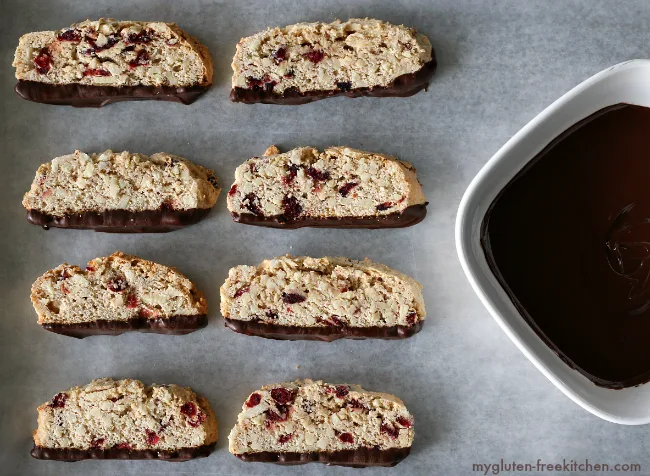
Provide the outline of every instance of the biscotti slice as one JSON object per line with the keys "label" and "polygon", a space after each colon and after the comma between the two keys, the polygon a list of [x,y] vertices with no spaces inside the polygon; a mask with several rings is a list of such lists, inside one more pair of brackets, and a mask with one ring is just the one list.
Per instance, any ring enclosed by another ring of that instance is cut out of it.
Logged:
{"label": "biscotti slice", "polygon": [[207,304],[202,294],[188,278],[172,268],[116,251],[112,256],[91,260],[85,269],[65,263],[39,277],[31,287],[31,300],[38,315],[38,323],[48,331],[79,338],[101,334],[117,335],[128,331],[183,335],[207,326]]}
{"label": "biscotti slice", "polygon": [[21,97],[35,102],[83,107],[98,107],[118,101],[151,99],[191,103],[207,90],[212,82],[213,64],[208,49],[173,23],[133,21],[118,21],[111,19],[101,19],[94,21],[88,20],[57,31],[45,31],[29,33],[20,38],[13,63],[18,81],[15,90]]}
{"label": "biscotti slice", "polygon": [[196,223],[206,216],[216,202],[220,192],[214,172],[180,157],[162,152],[149,156],[127,152],[115,152],[108,150],[100,154],[87,154],[80,151],[60,157],[39,167],[29,192],[25,194],[23,201],[29,221],[46,229],[50,227],[86,229],[107,232],[165,232]]}
{"label": "biscotti slice", "polygon": [[245,461],[284,464],[297,464],[318,462],[334,465],[359,467],[374,466],[394,466],[409,455],[414,436],[414,420],[401,400],[393,395],[367,391],[356,385],[334,385],[307,379],[267,386],[251,394],[244,404],[236,425],[229,434],[229,448],[231,453]]}
{"label": "biscotti slice", "polygon": [[235,174],[235,182],[228,193],[227,202],[234,220],[241,223],[279,228],[322,227],[345,228],[394,228],[414,225],[425,219],[427,203],[413,165],[390,156],[343,147],[330,147],[321,152],[314,148],[304,147],[282,153],[273,145],[263,157],[254,157],[238,167]]}
{"label": "biscotti slice", "polygon": [[51,401],[38,407],[38,428],[33,432],[34,446],[30,454],[36,459],[75,461],[86,459],[159,459],[169,461],[181,461],[208,456],[214,448],[217,440],[217,421],[208,401],[188,388],[172,385],[156,385],[146,386],[139,380],[102,378],[81,387],[75,387],[54,396]]}
{"label": "biscotti slice", "polygon": [[410,277],[367,259],[360,261],[339,257],[309,258],[287,256],[263,261],[259,266],[237,266],[230,269],[228,277],[221,289],[221,310],[226,326],[239,333],[275,339],[297,340],[301,339],[330,341],[342,338],[362,339],[366,338],[397,339],[410,337],[421,330],[426,314],[420,284]]}
{"label": "biscotti slice", "polygon": [[395,25],[379,20],[366,18],[328,23],[301,23],[284,27],[270,29],[240,40],[232,65],[234,72],[230,97],[232,101],[245,103],[302,104],[329,97],[344,95],[349,97],[370,96],[410,96],[427,87],[436,69],[435,54],[427,37],[410,28]]}

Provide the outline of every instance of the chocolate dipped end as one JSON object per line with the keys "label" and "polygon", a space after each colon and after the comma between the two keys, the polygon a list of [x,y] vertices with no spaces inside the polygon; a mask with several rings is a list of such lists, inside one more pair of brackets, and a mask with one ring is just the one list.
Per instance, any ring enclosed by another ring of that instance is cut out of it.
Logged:
{"label": "chocolate dipped end", "polygon": [[86,450],[63,448],[49,448],[34,446],[30,453],[33,458],[44,460],[52,460],[68,462],[74,462],[89,459],[113,459],[136,460],[148,460],[155,459],[173,462],[181,462],[196,458],[208,457],[214,449],[217,443],[195,447],[188,447],[175,450],[131,450],[124,448],[120,448],[102,449],[94,448]]}
{"label": "chocolate dipped end", "polygon": [[61,216],[53,216],[37,210],[28,210],[27,217],[29,222],[47,229],[51,228],[90,229],[100,232],[121,233],[144,233],[167,232],[197,223],[208,214],[211,208],[197,208],[185,210],[174,210],[167,207],[158,209],[135,212],[126,210],[107,210],[100,212],[89,211]]}
{"label": "chocolate dipped end", "polygon": [[396,465],[408,456],[410,452],[410,447],[404,448],[393,448],[384,450],[371,448],[360,448],[353,450],[344,450],[332,452],[319,452],[299,453],[295,452],[285,453],[264,452],[237,454],[236,455],[240,460],[248,462],[254,462],[273,463],[283,465],[297,465],[315,462],[323,463],[329,465],[353,467],[359,468],[368,467],[391,467]]}
{"label": "chocolate dipped end", "polygon": [[47,323],[40,324],[44,329],[55,333],[81,339],[87,337],[97,335],[119,335],[123,333],[132,331],[173,335],[185,335],[207,326],[208,319],[206,314],[200,315],[174,316],[167,318],[158,318],[154,319],[138,318],[125,321],[115,321],[101,320],[89,322],[69,324]]}
{"label": "chocolate dipped end", "polygon": [[285,326],[265,323],[257,321],[245,321],[228,318],[224,318],[226,326],[237,333],[277,340],[315,340],[329,342],[344,338],[361,340],[370,338],[375,339],[394,340],[403,339],[411,337],[422,329],[424,321],[420,321],[410,326],[402,326],[402,325],[382,327],[376,326],[364,327],[331,326],[315,327]]}
{"label": "chocolate dipped end", "polygon": [[184,87],[160,86],[94,86],[75,83],[71,84],[56,85],[31,81],[19,80],[14,89],[16,93],[26,100],[44,104],[63,105],[68,105],[76,107],[102,107],[108,104],[124,101],[156,100],[177,102],[187,105],[192,103],[209,89],[210,85],[199,85]]}
{"label": "chocolate dipped end", "polygon": [[266,217],[247,213],[241,214],[235,212],[231,213],[234,221],[240,223],[274,228],[295,229],[305,227],[338,228],[362,228],[369,229],[392,228],[400,228],[412,226],[421,222],[426,216],[428,203],[409,206],[404,211],[390,214],[365,217],[299,217],[295,219],[288,219],[283,215]]}
{"label": "chocolate dipped end", "polygon": [[249,104],[257,103],[287,105],[300,105],[331,97],[344,96],[352,98],[365,96],[378,97],[406,97],[411,96],[422,90],[427,88],[437,68],[437,63],[433,49],[432,52],[432,60],[424,64],[418,72],[398,76],[389,86],[381,86],[358,88],[347,90],[322,90],[301,92],[295,88],[290,88],[279,94],[262,88],[250,89],[235,87],[231,90],[230,97],[231,101]]}

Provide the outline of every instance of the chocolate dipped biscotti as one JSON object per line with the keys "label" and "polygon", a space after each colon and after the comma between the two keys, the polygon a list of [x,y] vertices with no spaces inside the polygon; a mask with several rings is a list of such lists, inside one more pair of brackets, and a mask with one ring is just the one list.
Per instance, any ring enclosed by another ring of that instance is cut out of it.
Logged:
{"label": "chocolate dipped biscotti", "polygon": [[189,459],[208,456],[216,446],[218,425],[208,400],[196,395],[191,389],[173,385],[156,385],[146,386],[140,381],[128,379],[120,380],[105,378],[96,380],[85,386],[72,388],[54,396],[50,402],[42,404],[38,409],[38,428],[33,432],[34,447],[30,453],[34,458],[47,460],[74,461],[89,459],[157,459],[169,461],[184,461]]}
{"label": "chocolate dipped biscotti", "polygon": [[108,257],[96,258],[89,262],[85,270],[65,263],[39,277],[31,287],[31,300],[38,315],[38,323],[48,331],[79,338],[101,334],[118,335],[124,332],[131,331],[181,335],[190,333],[207,326],[207,304],[202,294],[188,278],[172,268],[136,257],[117,252]]}
{"label": "chocolate dipped biscotti", "polygon": [[415,225],[425,218],[427,203],[413,166],[394,157],[345,147],[330,147],[321,152],[311,147],[303,147],[282,153],[273,145],[268,149],[263,157],[254,157],[238,167],[235,174],[235,181],[228,194],[227,203],[234,220],[241,223],[280,228],[321,227],[344,228],[395,228]]}
{"label": "chocolate dipped biscotti", "polygon": [[408,456],[414,437],[414,422],[413,417],[399,398],[385,393],[369,392],[356,385],[334,385],[307,379],[267,386],[251,394],[243,405],[238,421],[229,436],[229,451],[242,460],[252,462],[268,462],[280,464],[298,464],[317,462],[333,465],[358,467],[377,466],[394,466]]}
{"label": "chocolate dipped biscotti", "polygon": [[173,23],[129,21],[118,21],[111,19],[100,19],[95,21],[88,20],[57,31],[45,31],[29,33],[20,38],[13,63],[18,81],[15,90],[22,97],[35,102],[82,107],[100,107],[117,101],[150,99],[181,102],[189,105],[208,89],[212,82],[213,64],[208,49]]}
{"label": "chocolate dipped biscotti", "polygon": [[56,159],[39,167],[30,190],[24,196],[23,205],[28,211],[27,216],[29,221],[46,229],[50,227],[85,229],[106,232],[165,232],[196,223],[204,218],[216,202],[220,192],[214,172],[180,157],[165,153],[158,153],[151,156],[127,152],[115,152],[108,150],[100,154],[87,154],[80,151]]}
{"label": "chocolate dipped biscotti", "polygon": [[274,339],[297,340],[301,339],[331,341],[342,338],[362,339],[366,338],[399,339],[410,337],[421,330],[426,314],[420,284],[406,275],[369,260],[359,261],[339,257],[309,258],[286,256],[263,261],[259,266],[239,266],[232,268],[221,290],[221,310],[226,326],[236,332]]}
{"label": "chocolate dipped biscotti", "polygon": [[240,40],[232,65],[234,71],[230,97],[232,101],[245,103],[302,104],[325,98],[342,95],[350,97],[367,96],[410,96],[427,87],[436,69],[435,54],[427,37],[410,28],[395,25],[379,20],[366,18],[328,23],[301,23],[280,28],[272,28]]}

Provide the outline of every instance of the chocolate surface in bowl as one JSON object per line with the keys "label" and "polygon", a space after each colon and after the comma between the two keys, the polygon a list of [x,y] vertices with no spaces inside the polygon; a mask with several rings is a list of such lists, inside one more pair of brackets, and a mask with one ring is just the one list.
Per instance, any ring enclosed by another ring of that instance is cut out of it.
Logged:
{"label": "chocolate surface in bowl", "polygon": [[650,108],[620,104],[600,110],[567,130],[555,139],[507,184],[491,205],[482,223],[481,241],[489,266],[523,317],[539,336],[568,364],[599,386],[616,389],[639,385],[650,380],[650,188]]}

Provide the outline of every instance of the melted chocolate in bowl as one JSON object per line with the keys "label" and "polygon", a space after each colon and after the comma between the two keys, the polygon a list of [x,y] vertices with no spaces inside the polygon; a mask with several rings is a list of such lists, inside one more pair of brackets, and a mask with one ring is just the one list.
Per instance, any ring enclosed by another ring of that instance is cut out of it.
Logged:
{"label": "melted chocolate in bowl", "polygon": [[650,108],[620,104],[599,111],[570,128],[553,141],[507,184],[491,205],[482,224],[481,241],[489,266],[524,318],[540,337],[567,363],[599,386],[618,389],[642,384],[650,380]]}

